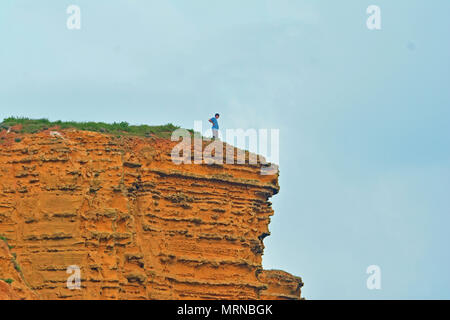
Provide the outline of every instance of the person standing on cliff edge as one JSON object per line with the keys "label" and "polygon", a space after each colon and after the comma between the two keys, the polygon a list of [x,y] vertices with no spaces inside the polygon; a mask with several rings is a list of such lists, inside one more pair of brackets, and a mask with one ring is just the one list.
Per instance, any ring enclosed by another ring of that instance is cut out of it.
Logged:
{"label": "person standing on cliff edge", "polygon": [[208,120],[213,124],[212,127],[213,139],[217,139],[219,138],[219,134],[218,133],[219,127],[218,120],[220,116],[217,112],[214,117]]}

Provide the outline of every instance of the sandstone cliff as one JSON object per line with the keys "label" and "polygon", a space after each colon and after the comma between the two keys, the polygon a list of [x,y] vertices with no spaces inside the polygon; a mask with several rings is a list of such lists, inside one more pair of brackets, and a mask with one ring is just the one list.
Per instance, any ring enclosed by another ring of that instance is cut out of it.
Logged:
{"label": "sandstone cliff", "polygon": [[[51,135],[49,130],[33,134],[19,134],[3,130],[0,135],[0,234],[8,240],[0,245],[0,279],[10,279],[11,284],[0,280],[0,299],[300,299],[301,279],[283,271],[262,270],[263,239],[269,235],[268,227],[273,210],[268,199],[279,191],[277,175],[259,175],[261,165],[175,165],[169,156],[175,142],[159,138],[120,137],[87,131],[63,130],[60,136]],[[79,266],[81,273],[81,289],[67,289],[68,266]]]}

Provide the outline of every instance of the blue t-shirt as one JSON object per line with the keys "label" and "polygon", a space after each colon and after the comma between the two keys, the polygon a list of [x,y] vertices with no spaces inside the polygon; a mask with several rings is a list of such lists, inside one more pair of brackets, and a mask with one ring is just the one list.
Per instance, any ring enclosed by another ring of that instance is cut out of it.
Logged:
{"label": "blue t-shirt", "polygon": [[218,131],[219,127],[218,122],[216,118],[214,117],[210,119],[213,123],[212,129],[217,129]]}

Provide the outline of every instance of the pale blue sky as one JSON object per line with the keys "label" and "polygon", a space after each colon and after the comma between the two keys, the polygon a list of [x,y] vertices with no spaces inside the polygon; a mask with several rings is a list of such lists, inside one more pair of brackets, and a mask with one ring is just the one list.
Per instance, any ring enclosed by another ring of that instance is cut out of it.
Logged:
{"label": "pale blue sky", "polygon": [[[280,128],[280,193],[272,198],[275,213],[270,228],[272,235],[265,239],[264,267],[284,270],[304,278],[304,296],[311,299],[450,298],[450,211],[450,110],[450,18],[450,2],[446,0],[420,1],[355,0],[335,1],[330,0],[162,1],[136,0],[5,0],[0,2],[0,118],[12,115],[66,120],[125,121],[132,123],[164,124],[169,122],[192,129],[194,120],[207,119],[216,112],[221,112],[220,128]],[[381,6],[382,30],[372,32],[366,28],[366,8],[372,4]],[[80,5],[82,18],[81,30],[69,31],[66,27],[66,7],[71,4]],[[379,265],[382,273],[382,290],[366,289],[366,267],[373,264]]]}

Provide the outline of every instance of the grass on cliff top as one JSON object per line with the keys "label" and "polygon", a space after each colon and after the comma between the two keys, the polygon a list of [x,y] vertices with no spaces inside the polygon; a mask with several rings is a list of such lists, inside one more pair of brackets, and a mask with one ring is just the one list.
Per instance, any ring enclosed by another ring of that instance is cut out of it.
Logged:
{"label": "grass on cliff top", "polygon": [[67,129],[72,128],[80,130],[98,132],[119,135],[144,136],[149,136],[152,134],[164,138],[169,138],[172,132],[179,128],[179,127],[169,123],[169,124],[157,126],[141,125],[131,125],[126,122],[115,123],[93,122],[55,121],[50,121],[47,119],[31,119],[24,117],[10,117],[4,119],[2,123],[0,123],[0,128],[7,129],[14,126],[20,125],[23,127],[18,131],[21,133],[35,133],[57,126],[63,129]]}

